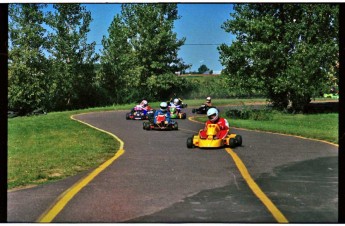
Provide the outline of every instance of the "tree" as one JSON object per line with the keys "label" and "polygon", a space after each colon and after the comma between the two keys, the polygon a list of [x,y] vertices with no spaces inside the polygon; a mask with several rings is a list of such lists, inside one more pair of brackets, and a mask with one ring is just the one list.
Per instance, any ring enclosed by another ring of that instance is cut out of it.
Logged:
{"label": "tree", "polygon": [[42,10],[46,5],[40,4],[9,4],[9,44],[8,87],[8,98],[9,109],[19,110],[21,114],[26,114],[38,108],[47,108],[49,101],[46,94],[46,90],[49,90],[50,82],[47,72],[49,69],[49,64],[44,54],[45,44],[47,37],[45,36],[46,32],[42,25],[44,22],[44,16]]}
{"label": "tree", "polygon": [[98,78],[100,85],[103,89],[107,98],[109,103],[126,103],[133,99],[137,99],[138,98],[136,90],[140,85],[140,78],[141,68],[137,66],[138,62],[135,52],[128,41],[128,29],[119,15],[116,15],[108,30],[109,36],[107,37],[104,36],[102,42],[103,47],[102,54],[100,59],[101,65],[100,73]]}
{"label": "tree", "polygon": [[201,65],[198,69],[198,73],[201,74],[202,74],[210,70],[204,63],[203,65]]}
{"label": "tree", "polygon": [[[131,99],[137,99],[144,96],[154,98],[158,98],[158,96],[152,96],[153,93],[148,88],[149,84],[147,82],[151,76],[164,76],[170,73],[173,74],[177,71],[181,71],[189,67],[183,63],[182,59],[177,57],[177,52],[186,39],[177,40],[177,34],[172,31],[174,26],[174,21],[179,18],[176,4],[122,4],[121,15],[116,15],[108,31],[110,33],[108,38],[104,37],[103,42],[104,48],[102,60],[102,71],[100,80],[103,80],[103,84],[109,80],[111,87],[107,87],[113,94],[117,93],[126,93],[132,96]],[[128,98],[124,95],[121,95],[122,98]],[[119,97],[114,99],[120,101]],[[132,94],[137,95],[135,98]]]}
{"label": "tree", "polygon": [[335,4],[236,4],[234,8],[233,19],[226,21],[222,27],[225,31],[236,35],[236,40],[229,46],[223,44],[218,48],[221,62],[226,68],[222,71],[233,81],[232,85],[249,93],[255,90],[263,92],[276,108],[287,108],[290,103],[293,110],[302,110],[329,80],[329,72],[333,71],[339,77],[336,65],[338,61],[338,32],[339,28],[338,21],[339,7]]}
{"label": "tree", "polygon": [[51,70],[53,83],[50,90],[51,102],[54,104],[53,109],[79,108],[93,106],[95,102],[92,101],[95,95],[93,83],[96,75],[94,69],[94,64],[97,59],[95,52],[95,42],[87,45],[87,34],[89,31],[89,26],[92,19],[90,13],[84,7],[79,4],[53,4],[55,12],[50,12],[47,17],[47,23],[53,29],[49,36],[50,46],[48,50],[51,55],[52,66]]}

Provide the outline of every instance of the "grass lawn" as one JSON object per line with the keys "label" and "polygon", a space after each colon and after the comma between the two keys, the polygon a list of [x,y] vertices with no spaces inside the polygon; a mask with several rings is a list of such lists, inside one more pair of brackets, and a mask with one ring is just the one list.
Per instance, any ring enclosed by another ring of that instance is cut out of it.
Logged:
{"label": "grass lawn", "polygon": [[328,141],[337,144],[338,142],[338,113],[320,114],[309,114],[311,115],[297,114],[293,115],[287,114],[275,113],[271,121],[238,120],[240,119],[235,120],[229,119],[229,122],[235,127],[267,131],[288,134],[296,135],[304,137]]}
{"label": "grass lawn", "polygon": [[[119,146],[118,141],[108,135],[70,119],[71,115],[88,112],[115,110],[128,110],[134,106],[134,103],[125,105],[113,106],[74,111],[58,112],[53,112],[45,115],[26,117],[20,117],[8,119],[8,189],[32,185],[42,184],[64,178],[98,166],[115,154]],[[338,143],[338,114],[300,115],[293,115],[275,114],[272,121],[237,120],[229,119],[231,126],[253,129],[264,130],[293,134],[330,141],[334,143]],[[265,103],[265,99],[215,99],[213,102],[215,106],[256,103],[260,102]],[[196,100],[185,100],[189,107],[198,106],[204,102],[203,98]],[[154,108],[158,108],[160,102],[149,103]]]}
{"label": "grass lawn", "polygon": [[[285,114],[276,112],[272,114],[272,120],[253,120],[249,119],[245,120],[241,119],[235,119],[225,116],[225,114],[221,114],[221,116],[227,118],[231,127],[244,128],[252,130],[257,130],[273,132],[286,134],[290,134],[304,137],[327,141],[338,145],[338,113],[318,114]],[[205,117],[201,117],[196,119],[203,122],[204,122],[208,119]]]}
{"label": "grass lawn", "polygon": [[40,184],[74,175],[77,173],[97,166],[115,154],[119,146],[118,142],[110,136],[99,131],[95,130],[69,118],[72,113],[68,112],[60,112],[58,113],[49,113],[45,115],[30,117],[19,117],[8,120],[8,189],[27,185]]}

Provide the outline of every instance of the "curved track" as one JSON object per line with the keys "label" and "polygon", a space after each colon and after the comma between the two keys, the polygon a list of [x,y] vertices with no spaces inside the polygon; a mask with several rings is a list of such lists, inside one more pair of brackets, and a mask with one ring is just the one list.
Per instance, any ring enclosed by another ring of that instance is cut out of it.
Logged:
{"label": "curved track", "polygon": [[[52,221],[55,222],[252,222],[276,223],[278,221],[248,186],[233,158],[225,149],[186,149],[186,138],[197,132],[204,125],[187,120],[178,120],[179,131],[146,131],[142,129],[142,121],[125,121],[125,111],[114,111],[79,115],[74,118],[116,135],[124,142],[125,153],[118,158],[75,195]],[[338,147],[322,142],[275,134],[235,129],[231,132],[241,134],[243,138],[243,145],[232,150],[240,159],[258,186],[283,214],[289,222],[338,222]],[[58,196],[93,170],[55,183],[8,193],[8,222],[35,222],[56,200]],[[184,109],[190,117],[191,109]]]}

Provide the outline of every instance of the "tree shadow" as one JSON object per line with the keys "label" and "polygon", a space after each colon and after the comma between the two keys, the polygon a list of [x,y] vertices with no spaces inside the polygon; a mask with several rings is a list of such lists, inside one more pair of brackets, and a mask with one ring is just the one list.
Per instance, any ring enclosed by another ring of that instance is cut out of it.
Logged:
{"label": "tree shadow", "polygon": [[339,102],[319,102],[315,103],[309,103],[305,108],[303,113],[308,114],[312,114],[329,113],[338,113],[339,111]]}

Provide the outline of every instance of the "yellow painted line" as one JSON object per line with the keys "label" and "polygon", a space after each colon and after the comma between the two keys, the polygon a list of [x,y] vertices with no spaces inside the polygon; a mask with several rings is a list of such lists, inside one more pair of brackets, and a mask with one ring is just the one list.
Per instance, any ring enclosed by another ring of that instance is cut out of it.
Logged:
{"label": "yellow painted line", "polygon": [[125,143],[115,135],[111,133],[93,126],[89,124],[76,119],[72,115],[70,119],[72,119],[89,126],[95,129],[105,133],[115,138],[120,143],[120,147],[114,156],[102,164],[88,175],[84,178],[83,178],[59,196],[52,206],[41,215],[37,221],[41,223],[51,223],[54,219],[62,210],[67,204],[76,194],[96,177],[100,173],[110,165],[125,152],[123,148]]}
{"label": "yellow painted line", "polygon": [[260,200],[266,207],[271,213],[278,223],[288,223],[288,221],[285,217],[280,211],[273,203],[265,194],[255,182],[250,175],[247,169],[241,160],[238,156],[232,149],[228,148],[224,149],[230,154],[243,177],[252,191]]}
{"label": "yellow painted line", "polygon": [[[284,215],[281,212],[265,194],[255,182],[250,175],[247,169],[242,161],[234,151],[230,148],[225,148],[226,151],[230,154],[234,161],[242,176],[245,180],[250,188],[253,192],[265,206],[270,212],[277,221],[279,223],[288,223],[288,221]],[[193,119],[196,117],[188,117],[189,120],[198,123],[202,123]]]}

